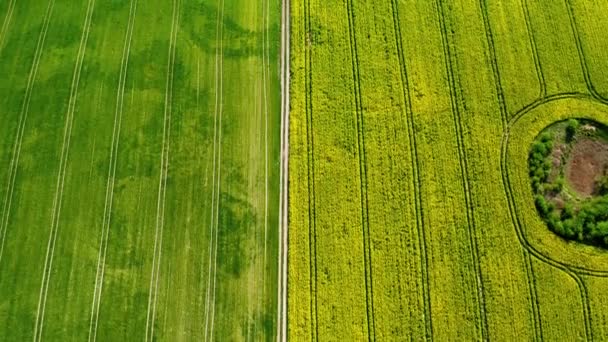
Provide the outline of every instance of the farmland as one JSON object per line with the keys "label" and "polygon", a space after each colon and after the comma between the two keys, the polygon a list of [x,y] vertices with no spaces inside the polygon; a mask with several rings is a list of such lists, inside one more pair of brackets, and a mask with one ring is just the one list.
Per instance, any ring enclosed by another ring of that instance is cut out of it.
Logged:
{"label": "farmland", "polygon": [[485,1],[420,1],[294,0],[291,4],[291,92],[289,181],[289,238],[288,327],[290,340],[500,340],[608,340],[607,292],[608,286],[608,252],[603,248],[566,240],[551,232],[536,210],[528,166],[530,147],[541,131],[555,122],[577,118],[608,124],[608,64],[605,14],[608,4],[599,1],[567,0],[554,2],[525,0]]}
{"label": "farmland", "polygon": [[116,1],[10,0],[0,2],[0,144],[0,336],[2,341],[260,340],[272,340],[276,333],[280,120],[279,46],[281,5],[279,1],[216,0],[194,1],[120,0]]}

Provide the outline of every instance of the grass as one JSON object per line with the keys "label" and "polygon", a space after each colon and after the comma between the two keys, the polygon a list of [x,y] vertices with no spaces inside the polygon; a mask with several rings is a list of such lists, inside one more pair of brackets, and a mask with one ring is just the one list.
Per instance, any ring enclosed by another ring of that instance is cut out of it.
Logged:
{"label": "grass", "polygon": [[90,1],[77,4],[51,0],[45,1],[3,2],[0,8],[0,68],[5,76],[0,83],[0,108],[5,124],[0,126],[1,194],[2,205],[0,275],[0,340],[112,340],[271,339],[275,332],[278,181],[279,123],[278,41],[280,4],[275,1],[252,3],[236,0],[209,2]]}
{"label": "grass", "polygon": [[527,175],[527,156],[533,138],[550,123],[572,117],[587,117],[606,122],[602,65],[607,41],[601,34],[601,5],[572,0],[551,4],[524,0],[502,1],[393,1],[381,4],[353,0],[348,2],[300,0],[292,2],[292,68],[290,148],[289,332],[291,340],[404,340],[488,340],[603,339],[606,332],[597,321],[605,322],[602,291],[606,283],[606,251],[560,240],[544,225],[536,213]]}

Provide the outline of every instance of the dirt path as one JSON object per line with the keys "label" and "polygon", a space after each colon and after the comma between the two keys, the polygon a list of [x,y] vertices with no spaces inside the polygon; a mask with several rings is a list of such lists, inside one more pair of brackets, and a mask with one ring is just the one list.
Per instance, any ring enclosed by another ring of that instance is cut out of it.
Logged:
{"label": "dirt path", "polygon": [[278,308],[277,331],[277,341],[287,341],[287,295],[288,229],[288,171],[289,143],[289,95],[290,75],[289,71],[290,53],[290,0],[282,0],[281,31],[281,140],[280,173],[280,200],[279,235],[280,239],[279,243]]}

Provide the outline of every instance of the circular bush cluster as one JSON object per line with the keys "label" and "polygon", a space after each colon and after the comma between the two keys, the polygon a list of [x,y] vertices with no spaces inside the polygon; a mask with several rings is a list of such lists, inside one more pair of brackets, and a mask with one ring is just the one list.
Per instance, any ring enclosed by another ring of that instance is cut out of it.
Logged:
{"label": "circular bush cluster", "polygon": [[605,170],[595,181],[593,196],[582,196],[575,191],[571,185],[571,180],[565,170],[571,161],[573,148],[581,140],[588,139],[608,144],[608,131],[604,126],[592,121],[571,119],[564,122],[559,122],[548,127],[536,138],[531,147],[528,159],[529,173],[532,187],[535,197],[535,205],[542,218],[553,232],[567,239],[605,247],[608,247],[608,175]]}

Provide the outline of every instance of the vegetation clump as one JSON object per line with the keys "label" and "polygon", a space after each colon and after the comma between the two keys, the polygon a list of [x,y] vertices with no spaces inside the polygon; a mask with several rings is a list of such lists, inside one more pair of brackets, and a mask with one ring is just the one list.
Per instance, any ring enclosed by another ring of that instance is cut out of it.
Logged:
{"label": "vegetation clump", "polygon": [[571,119],[565,122],[559,122],[545,129],[532,144],[528,160],[531,184],[535,197],[535,205],[540,215],[552,231],[564,238],[598,246],[608,247],[608,130],[598,123],[585,120]]}

